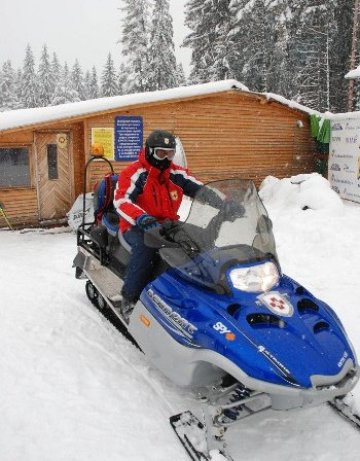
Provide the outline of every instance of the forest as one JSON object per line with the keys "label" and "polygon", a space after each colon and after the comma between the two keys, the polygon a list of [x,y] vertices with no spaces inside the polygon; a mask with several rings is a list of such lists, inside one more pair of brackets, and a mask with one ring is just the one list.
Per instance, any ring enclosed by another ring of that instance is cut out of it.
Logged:
{"label": "forest", "polygon": [[[190,31],[181,45],[191,49],[191,66],[187,76],[175,54],[173,20],[169,14],[169,0],[122,0],[122,22],[119,26],[120,66],[116,68],[113,57],[110,53],[104,57],[104,63],[101,69],[95,66],[84,70],[81,65],[81,56],[72,64],[59,62],[56,51],[50,50],[45,42],[37,60],[29,43],[26,49],[22,67],[15,69],[10,59],[0,64],[0,111],[55,105],[84,100],[141,92],[154,91],[181,86],[233,78],[246,85],[251,91],[275,93],[319,111],[345,112],[349,109],[348,92],[349,82],[344,77],[354,64],[358,65],[358,0],[188,0],[185,6],[185,23]],[[351,103],[353,109],[360,109],[360,98],[355,90]]]}

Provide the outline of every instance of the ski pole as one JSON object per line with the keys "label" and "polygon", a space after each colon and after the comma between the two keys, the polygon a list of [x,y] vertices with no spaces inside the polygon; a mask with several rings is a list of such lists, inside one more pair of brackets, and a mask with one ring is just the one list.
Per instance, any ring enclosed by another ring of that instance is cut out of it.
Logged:
{"label": "ski pole", "polygon": [[0,216],[4,217],[5,221],[10,229],[10,230],[14,230],[13,229],[7,217],[5,212],[5,208],[2,202],[0,202]]}

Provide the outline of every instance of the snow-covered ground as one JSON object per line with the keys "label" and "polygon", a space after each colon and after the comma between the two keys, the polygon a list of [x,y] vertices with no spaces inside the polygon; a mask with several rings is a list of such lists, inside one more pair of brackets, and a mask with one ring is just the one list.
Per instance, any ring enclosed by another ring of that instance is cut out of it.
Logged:
{"label": "snow-covered ground", "polygon": [[[147,362],[146,357],[117,332],[87,301],[84,291],[84,281],[76,280],[71,266],[76,249],[75,235],[66,229],[20,232],[0,230],[0,461],[116,461],[120,460],[149,461],[184,461],[188,459],[168,423],[168,416],[195,406],[189,394],[169,382]],[[342,202],[329,188],[328,183],[316,176],[295,178],[296,185],[289,180],[267,179],[261,193],[274,224],[274,230],[283,271],[301,283],[332,306],[341,318],[360,357],[360,237],[360,206]],[[360,433],[326,406],[286,413],[272,412],[242,423],[228,431],[230,450],[235,461],[353,461],[360,458]],[[360,384],[353,392],[353,405],[360,411]]]}

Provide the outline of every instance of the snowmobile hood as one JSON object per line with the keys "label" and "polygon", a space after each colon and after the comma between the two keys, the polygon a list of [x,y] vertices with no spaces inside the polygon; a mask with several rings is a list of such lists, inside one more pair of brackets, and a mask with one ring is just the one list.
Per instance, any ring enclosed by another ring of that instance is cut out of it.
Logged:
{"label": "snowmobile hood", "polygon": [[[187,221],[173,231],[172,245],[161,247],[160,254],[172,268],[155,281],[147,291],[145,303],[160,312],[159,319],[172,336],[182,343],[194,347],[206,348],[221,354],[254,379],[271,383],[308,389],[313,387],[332,384],[344,378],[344,369],[352,372],[357,366],[355,356],[342,324],[332,309],[290,278],[282,274],[278,262],[271,222],[252,182],[241,180],[228,180],[211,183],[194,200]],[[221,203],[214,198],[214,193]]]}
{"label": "snowmobile hood", "polygon": [[355,355],[339,319],[329,306],[316,298],[296,282],[284,275],[275,289],[263,294],[248,294],[241,292],[235,292],[230,296],[219,295],[209,290],[205,291],[196,285],[190,285],[176,275],[176,271],[170,271],[155,281],[144,294],[146,304],[153,307],[162,324],[175,339],[185,346],[209,349],[222,355],[231,361],[248,376],[254,379],[274,384],[307,389],[335,384],[345,378],[347,374],[357,373],[357,364]]}

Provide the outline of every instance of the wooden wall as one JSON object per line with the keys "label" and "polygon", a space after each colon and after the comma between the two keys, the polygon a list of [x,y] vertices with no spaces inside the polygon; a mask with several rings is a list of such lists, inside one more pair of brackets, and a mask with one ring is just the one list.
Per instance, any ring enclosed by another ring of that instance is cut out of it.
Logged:
{"label": "wooden wall", "polygon": [[[181,138],[186,154],[189,168],[202,182],[233,177],[252,178],[258,186],[266,176],[271,175],[281,178],[301,173],[313,171],[313,158],[314,146],[310,135],[309,118],[307,114],[257,95],[240,92],[236,90],[207,96],[199,96],[190,99],[156,103],[106,112],[96,116],[78,117],[74,120],[67,120],[60,122],[0,133],[0,146],[25,145],[30,148],[31,156],[30,162],[31,188],[0,188],[0,199],[4,204],[11,222],[16,226],[37,225],[39,217],[35,172],[34,145],[34,131],[69,131],[71,135],[72,170],[73,182],[72,186],[74,199],[83,191],[83,171],[85,163],[89,156],[91,144],[91,127],[114,127],[114,117],[120,115],[133,115],[142,116],[144,121],[144,140],[153,129],[160,128],[168,130]],[[87,190],[93,190],[95,184],[109,170],[104,162],[91,165]],[[119,173],[129,162],[113,162],[114,170]],[[4,220],[0,217],[0,227],[5,226]]]}
{"label": "wooden wall", "polygon": [[[271,175],[281,178],[313,170],[313,144],[310,134],[308,115],[275,102],[269,102],[259,96],[233,92],[184,101],[158,104],[109,113],[102,116],[92,117],[87,120],[85,126],[86,137],[85,144],[87,153],[90,149],[92,127],[114,127],[114,117],[118,115],[136,115],[144,117],[144,139],[153,129],[160,128],[171,131],[181,138],[186,154],[189,167],[194,174],[204,181],[233,177],[252,178],[258,186],[266,176]],[[96,164],[92,169],[89,190],[108,171],[106,165]],[[115,171],[120,172],[128,163],[126,162],[113,162]],[[297,122],[301,121],[301,128]]]}
{"label": "wooden wall", "polygon": [[[63,122],[65,123],[48,124],[44,124],[36,129],[14,130],[10,132],[0,133],[0,147],[14,147],[25,146],[29,148],[29,162],[31,183],[30,187],[0,188],[0,201],[4,205],[6,214],[12,226],[17,227],[22,227],[39,225],[39,208],[37,192],[35,156],[34,131],[49,131],[58,132],[65,131],[70,133],[70,145],[72,161],[70,167],[73,172],[73,200],[82,192],[83,176],[83,167],[85,159],[84,148],[84,139],[83,122],[75,123]],[[3,217],[0,217],[0,227],[6,227],[6,223]]]}

